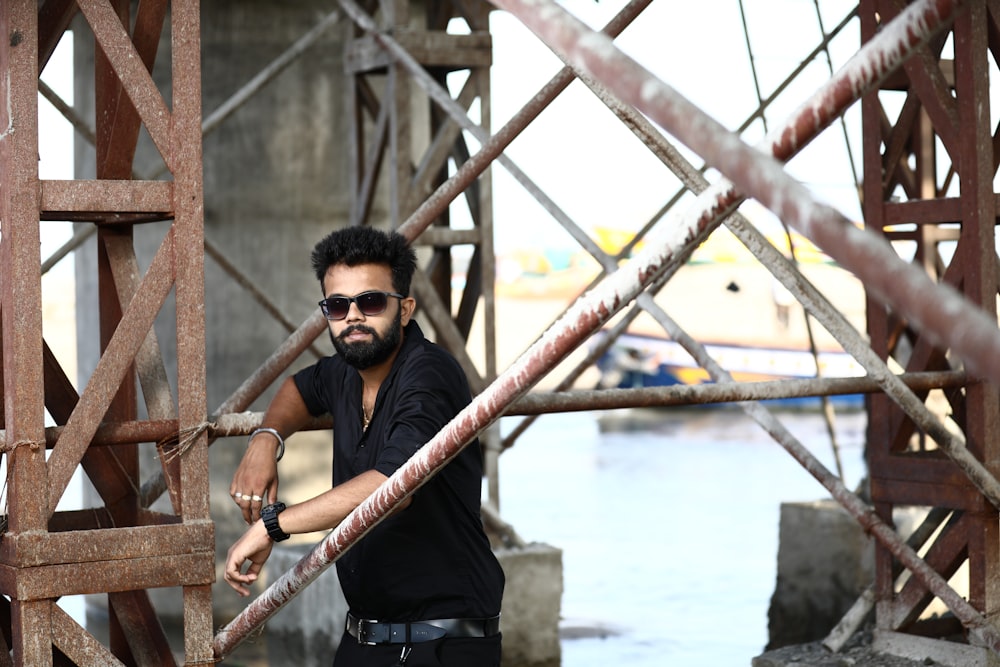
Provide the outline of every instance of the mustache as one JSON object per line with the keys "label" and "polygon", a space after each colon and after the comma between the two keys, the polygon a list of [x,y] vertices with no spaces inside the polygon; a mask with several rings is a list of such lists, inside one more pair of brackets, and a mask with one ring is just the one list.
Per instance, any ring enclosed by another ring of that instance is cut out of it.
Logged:
{"label": "mustache", "polygon": [[377,332],[372,328],[358,324],[356,325],[352,325],[345,329],[337,338],[342,340],[353,333],[358,332],[366,333],[373,336],[377,336]]}

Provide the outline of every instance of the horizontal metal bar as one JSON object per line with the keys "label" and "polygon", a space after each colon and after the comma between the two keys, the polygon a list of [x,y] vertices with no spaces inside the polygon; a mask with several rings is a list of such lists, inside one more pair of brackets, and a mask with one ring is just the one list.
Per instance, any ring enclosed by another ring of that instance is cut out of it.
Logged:
{"label": "horizontal metal bar", "polygon": [[82,180],[42,180],[41,185],[41,210],[45,212],[104,213],[126,214],[131,213],[146,213],[167,214],[173,210],[174,184],[168,181]]}
{"label": "horizontal metal bar", "polygon": [[[865,377],[850,378],[816,378],[750,382],[709,383],[698,385],[675,385],[660,387],[582,391],[575,390],[546,393],[531,393],[516,401],[506,414],[513,415],[543,414],[557,412],[654,407],[677,407],[762,400],[773,400],[857,394],[879,393],[882,389],[876,380]],[[969,381],[963,371],[905,373],[899,377],[907,386],[916,391],[925,391],[936,388],[965,386]]]}
{"label": "horizontal metal bar", "polygon": [[[213,583],[215,568],[215,556],[214,551],[139,558],[128,561],[99,560],[82,564],[58,564],[27,568],[17,568],[0,564],[0,593],[20,601],[50,599],[64,596],[127,591],[178,586],[206,585]],[[91,544],[103,544],[100,540]]]}
{"label": "horizontal metal bar", "polygon": [[43,533],[33,532],[4,534],[0,543],[0,564],[17,568],[28,568],[62,564],[123,561],[194,553],[198,552],[213,553],[214,527],[210,521],[190,521],[171,525],[141,526]]}

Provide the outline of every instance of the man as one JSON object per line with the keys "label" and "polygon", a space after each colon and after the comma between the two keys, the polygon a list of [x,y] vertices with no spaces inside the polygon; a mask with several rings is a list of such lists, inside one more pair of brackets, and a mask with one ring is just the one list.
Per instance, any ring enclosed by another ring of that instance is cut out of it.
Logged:
{"label": "man", "polygon": [[[467,379],[452,355],[425,339],[413,316],[416,301],[408,295],[416,258],[403,236],[361,226],[335,231],[317,244],[311,258],[325,298],[320,302],[337,355],[325,358],[285,380],[265,412],[261,428],[253,432],[229,490],[251,527],[228,551],[224,578],[240,595],[247,596],[275,542],[293,534],[333,528],[470,402]],[[499,612],[505,578],[485,536],[480,517],[482,462],[478,443],[473,442],[336,562],[338,574],[350,611],[333,667],[389,665],[500,666]],[[311,417],[327,413],[333,415],[333,487],[319,496],[285,509],[277,500],[277,462],[284,452],[284,438],[303,426]]]}

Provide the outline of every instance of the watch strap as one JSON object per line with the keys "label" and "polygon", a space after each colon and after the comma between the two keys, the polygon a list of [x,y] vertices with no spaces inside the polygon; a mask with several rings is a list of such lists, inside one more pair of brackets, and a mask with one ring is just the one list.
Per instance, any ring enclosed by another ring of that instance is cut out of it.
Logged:
{"label": "watch strap", "polygon": [[263,508],[260,515],[268,535],[272,541],[277,542],[283,541],[289,539],[290,535],[284,532],[280,527],[278,520],[278,516],[286,507],[284,503],[276,502]]}

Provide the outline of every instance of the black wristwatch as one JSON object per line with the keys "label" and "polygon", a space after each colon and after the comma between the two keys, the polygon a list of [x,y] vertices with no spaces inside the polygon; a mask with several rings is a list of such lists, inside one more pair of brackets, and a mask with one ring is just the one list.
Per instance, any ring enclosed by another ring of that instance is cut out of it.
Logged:
{"label": "black wristwatch", "polygon": [[271,540],[275,542],[285,541],[291,536],[281,530],[278,520],[278,515],[287,508],[284,503],[278,502],[268,505],[261,509],[260,516]]}

